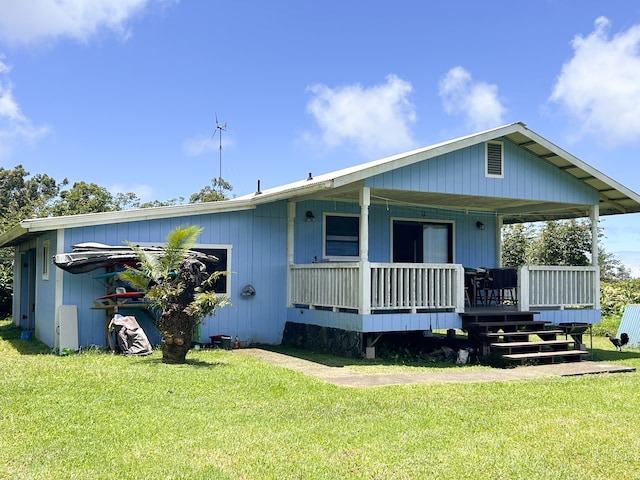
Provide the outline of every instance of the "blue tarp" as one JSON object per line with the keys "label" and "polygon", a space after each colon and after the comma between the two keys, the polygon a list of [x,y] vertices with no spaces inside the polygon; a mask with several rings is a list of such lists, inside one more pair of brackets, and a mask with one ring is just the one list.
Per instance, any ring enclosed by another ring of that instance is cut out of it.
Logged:
{"label": "blue tarp", "polygon": [[633,347],[640,347],[640,305],[634,304],[626,305],[618,331],[616,335],[619,339],[623,331],[629,335],[629,341],[628,346]]}

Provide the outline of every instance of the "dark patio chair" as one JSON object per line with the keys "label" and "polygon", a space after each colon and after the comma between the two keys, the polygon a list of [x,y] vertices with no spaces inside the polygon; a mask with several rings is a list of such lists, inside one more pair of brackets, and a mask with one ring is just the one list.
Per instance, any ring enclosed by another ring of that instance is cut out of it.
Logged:
{"label": "dark patio chair", "polygon": [[517,283],[517,270],[513,268],[497,268],[491,270],[493,293],[496,303],[501,305],[508,301],[517,304],[517,295],[516,291]]}

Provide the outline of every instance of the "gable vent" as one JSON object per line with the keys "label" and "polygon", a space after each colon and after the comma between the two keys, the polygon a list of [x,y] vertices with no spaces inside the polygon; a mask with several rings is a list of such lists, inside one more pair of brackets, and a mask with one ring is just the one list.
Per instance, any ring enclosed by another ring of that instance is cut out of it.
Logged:
{"label": "gable vent", "polygon": [[486,144],[486,169],[485,167],[486,176],[493,177],[503,177],[503,142],[487,142]]}

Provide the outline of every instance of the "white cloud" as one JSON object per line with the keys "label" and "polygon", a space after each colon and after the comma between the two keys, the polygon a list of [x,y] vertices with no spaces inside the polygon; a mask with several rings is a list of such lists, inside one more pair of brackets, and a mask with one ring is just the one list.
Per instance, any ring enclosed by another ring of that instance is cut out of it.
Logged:
{"label": "white cloud", "polygon": [[11,68],[0,59],[0,158],[8,155],[16,144],[22,143],[31,144],[49,133],[49,127],[45,126],[35,126],[23,113],[18,103],[13,95],[13,86],[8,77]]}
{"label": "white cloud", "polygon": [[441,80],[439,86],[439,92],[445,112],[450,115],[461,114],[466,117],[466,121],[474,130],[484,130],[504,124],[503,117],[506,110],[499,99],[497,86],[482,82],[474,81],[470,73],[461,66],[455,66]]}
{"label": "white cloud", "polygon": [[595,134],[603,138],[607,144],[623,144],[640,140],[640,25],[636,25],[611,37],[609,36],[610,22],[604,17],[599,17],[595,22],[594,31],[585,37],[577,36],[572,41],[574,56],[562,66],[561,72],[554,86],[550,100],[561,105],[575,121],[578,135]]}
{"label": "white cloud", "polygon": [[111,194],[116,195],[120,193],[128,193],[132,192],[136,194],[139,199],[143,202],[152,201],[153,199],[154,190],[152,186],[144,184],[112,184],[108,189]]}
{"label": "white cloud", "polygon": [[[416,120],[415,108],[407,98],[412,90],[411,84],[394,75],[388,75],[385,83],[368,88],[355,84],[333,89],[323,84],[317,84],[309,87],[312,97],[307,104],[306,111],[313,116],[321,132],[321,140],[324,145],[332,148],[349,143],[354,145],[365,156],[381,156],[412,148],[416,145],[409,126]],[[309,133],[306,138],[312,138]]]}
{"label": "white cloud", "polygon": [[[196,156],[218,150],[219,148],[219,144],[217,139],[205,136],[196,136],[183,140],[182,149],[185,154],[189,156]],[[227,142],[223,142],[223,149]]]}
{"label": "white cloud", "polygon": [[0,37],[9,43],[24,44],[34,44],[62,37],[66,37],[85,42],[102,29],[107,29],[115,32],[125,40],[130,34],[130,30],[126,22],[140,12],[149,4],[154,3],[163,5],[173,3],[178,0],[22,0],[18,1],[0,1]]}
{"label": "white cloud", "polygon": [[[234,146],[234,139],[227,133],[226,128],[222,130],[223,134],[218,130],[214,130],[214,134],[210,136],[202,135],[198,135],[185,139],[182,143],[182,151],[188,156],[193,157],[213,152],[219,152],[220,146],[222,146],[223,151],[228,148]],[[220,145],[220,138],[222,142]]]}

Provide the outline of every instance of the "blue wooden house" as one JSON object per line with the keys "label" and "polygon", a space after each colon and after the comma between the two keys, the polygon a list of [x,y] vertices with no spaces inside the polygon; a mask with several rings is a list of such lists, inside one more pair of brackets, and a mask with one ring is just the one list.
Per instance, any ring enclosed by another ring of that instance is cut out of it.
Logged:
{"label": "blue wooden house", "polygon": [[[52,255],[69,252],[73,245],[89,241],[122,246],[127,240],[142,245],[159,245],[173,228],[189,224],[203,227],[196,247],[220,257],[220,269],[231,272],[218,292],[227,295],[233,305],[220,310],[202,326],[202,338],[220,334],[238,338],[241,342],[279,344],[286,327],[304,326],[299,332],[329,329],[354,335],[362,349],[384,333],[462,328],[464,313],[485,306],[480,284],[470,283],[468,272],[501,267],[501,228],[504,224],[587,217],[593,222],[593,260],[597,263],[597,224],[600,216],[640,212],[640,196],[520,124],[516,123],[326,174],[305,176],[298,182],[225,201],[54,218],[27,219],[0,237],[0,246],[15,246],[13,318],[16,325],[33,331],[36,337],[52,346],[58,344],[59,322],[70,314],[80,346],[105,343],[105,310],[95,303],[105,293],[104,270],[71,275],[52,264]],[[598,264],[586,267],[521,266],[507,302],[512,310],[544,315],[550,323],[600,322]]]}

